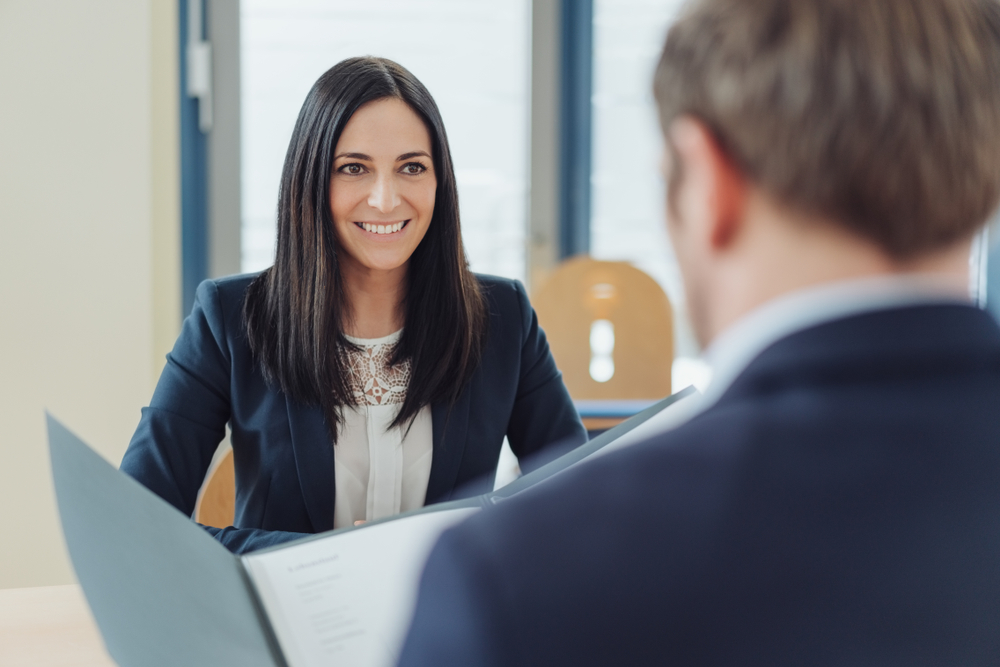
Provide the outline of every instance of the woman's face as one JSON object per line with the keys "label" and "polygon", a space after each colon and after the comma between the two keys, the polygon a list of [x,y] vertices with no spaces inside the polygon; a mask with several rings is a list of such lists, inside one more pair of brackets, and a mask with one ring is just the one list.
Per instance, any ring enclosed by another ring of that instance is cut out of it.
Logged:
{"label": "woman's face", "polygon": [[437,182],[432,159],[430,134],[421,119],[404,101],[390,98],[371,102],[360,107],[348,121],[337,143],[330,185],[330,204],[343,267],[349,270],[387,271],[404,270],[410,257],[425,235],[433,215]]}

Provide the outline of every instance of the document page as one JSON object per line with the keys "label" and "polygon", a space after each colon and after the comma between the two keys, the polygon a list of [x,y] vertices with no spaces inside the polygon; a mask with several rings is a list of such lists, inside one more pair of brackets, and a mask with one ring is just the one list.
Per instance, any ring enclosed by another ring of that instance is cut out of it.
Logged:
{"label": "document page", "polygon": [[419,580],[427,556],[441,532],[479,510],[473,507],[420,514],[343,533],[293,546],[242,558],[254,582],[290,667],[388,667],[396,663],[414,607]]}

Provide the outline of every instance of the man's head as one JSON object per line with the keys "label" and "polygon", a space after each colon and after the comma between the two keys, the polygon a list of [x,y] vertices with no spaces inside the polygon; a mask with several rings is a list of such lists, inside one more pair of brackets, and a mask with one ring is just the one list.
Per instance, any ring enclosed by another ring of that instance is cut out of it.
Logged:
{"label": "man's head", "polygon": [[671,30],[656,72],[654,90],[668,147],[664,161],[668,187],[669,227],[684,277],[696,330],[703,344],[748,309],[785,291],[828,280],[911,270],[950,271],[962,265],[964,247],[1000,201],[1000,4],[993,0],[694,0]]}

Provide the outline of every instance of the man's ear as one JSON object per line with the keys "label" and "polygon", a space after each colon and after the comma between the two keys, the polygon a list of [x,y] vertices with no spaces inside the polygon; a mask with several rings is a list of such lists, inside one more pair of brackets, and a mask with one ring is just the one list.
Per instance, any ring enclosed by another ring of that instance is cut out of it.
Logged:
{"label": "man's ear", "polygon": [[697,217],[706,227],[707,239],[714,249],[723,249],[729,245],[740,230],[747,193],[747,180],[722,148],[716,138],[704,123],[690,116],[681,116],[672,122],[669,129],[669,138],[674,148],[676,159],[682,163],[674,167],[681,169],[683,194],[678,197],[680,209],[688,209],[683,218]]}

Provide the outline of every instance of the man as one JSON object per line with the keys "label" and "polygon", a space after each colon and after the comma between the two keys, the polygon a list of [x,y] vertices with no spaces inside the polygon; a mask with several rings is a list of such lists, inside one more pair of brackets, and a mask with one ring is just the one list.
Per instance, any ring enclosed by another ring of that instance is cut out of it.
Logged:
{"label": "man", "polygon": [[585,465],[446,532],[429,559],[401,665],[653,665],[681,664],[1000,665],[1000,328],[967,300],[969,242],[996,207],[1000,193],[1000,10],[994,0],[696,0],[670,31],[653,84],[667,145],[664,160],[669,231],[685,281],[691,318],[716,372],[700,413],[670,432]]}

